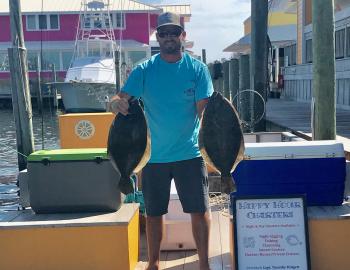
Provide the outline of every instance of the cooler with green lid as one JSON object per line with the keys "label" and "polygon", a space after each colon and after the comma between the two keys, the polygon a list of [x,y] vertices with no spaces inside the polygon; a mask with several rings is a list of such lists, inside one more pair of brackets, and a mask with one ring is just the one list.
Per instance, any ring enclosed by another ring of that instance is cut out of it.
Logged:
{"label": "cooler with green lid", "polygon": [[120,175],[113,167],[108,158],[106,148],[86,148],[82,149],[68,149],[46,150],[37,151],[31,154],[28,158],[28,179],[30,202],[32,209],[37,213],[81,212],[115,211],[119,209],[122,201],[120,191],[118,186]]}

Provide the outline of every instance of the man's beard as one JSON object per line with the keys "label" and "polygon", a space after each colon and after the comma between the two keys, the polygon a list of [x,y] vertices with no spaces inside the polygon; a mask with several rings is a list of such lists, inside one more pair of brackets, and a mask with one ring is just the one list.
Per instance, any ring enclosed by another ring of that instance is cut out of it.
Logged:
{"label": "man's beard", "polygon": [[161,48],[164,53],[172,55],[178,54],[181,50],[181,42],[165,42]]}

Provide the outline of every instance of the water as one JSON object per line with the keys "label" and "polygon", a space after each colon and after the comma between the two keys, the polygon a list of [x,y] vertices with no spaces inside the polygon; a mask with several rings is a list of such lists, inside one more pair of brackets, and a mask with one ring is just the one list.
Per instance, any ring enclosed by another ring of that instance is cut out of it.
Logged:
{"label": "water", "polygon": [[[18,202],[19,201],[18,194],[18,188],[16,184],[17,180],[18,170],[16,136],[15,123],[12,109],[1,109],[0,112],[0,211],[8,211],[17,210],[20,206]],[[58,123],[58,116],[63,112],[52,109],[45,109],[43,113],[43,122],[41,116],[35,111],[33,111],[33,126],[35,150],[42,150],[42,142],[44,142],[44,149],[55,149],[59,148]],[[43,139],[42,138],[42,121],[44,126]]]}

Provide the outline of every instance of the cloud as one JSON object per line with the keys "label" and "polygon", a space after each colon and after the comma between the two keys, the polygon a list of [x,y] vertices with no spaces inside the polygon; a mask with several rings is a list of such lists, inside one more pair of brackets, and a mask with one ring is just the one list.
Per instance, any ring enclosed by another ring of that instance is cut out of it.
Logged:
{"label": "cloud", "polygon": [[191,17],[190,22],[185,25],[188,39],[194,41],[194,46],[192,49],[197,55],[201,55],[202,49],[206,49],[207,58],[208,62],[230,57],[230,53],[223,53],[222,50],[242,37],[244,33],[243,21],[250,16],[250,0],[167,0],[144,0],[143,3],[158,4],[190,4],[192,16]]}

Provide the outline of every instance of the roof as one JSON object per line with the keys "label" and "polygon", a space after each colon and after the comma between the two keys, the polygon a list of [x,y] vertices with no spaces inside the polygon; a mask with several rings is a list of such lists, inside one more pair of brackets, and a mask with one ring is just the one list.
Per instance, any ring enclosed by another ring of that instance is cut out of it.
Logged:
{"label": "roof", "polygon": [[[297,26],[295,25],[283,25],[281,26],[270,26],[268,29],[268,33],[270,40],[272,44],[282,46],[280,45],[286,44],[290,44],[291,42],[295,42],[297,37]],[[245,53],[250,50],[251,40],[251,34],[248,34],[236,42],[230,45],[223,50],[225,52],[232,52]]]}
{"label": "roof", "polygon": [[190,5],[156,5],[156,7],[160,8],[164,11],[162,12],[171,12],[176,13],[182,16],[190,16],[191,14],[191,9]]}
{"label": "roof", "polygon": [[[27,50],[40,51],[41,48],[44,48],[46,50],[57,50],[58,48],[61,50],[67,50],[71,51],[75,44],[75,41],[43,41],[42,43],[39,41],[26,41],[25,46]],[[137,41],[128,39],[129,40],[125,40],[117,41],[116,42],[118,46],[120,44],[123,48],[134,49],[138,49],[147,48],[150,46],[147,44],[141,43]],[[12,43],[10,42],[0,42],[0,51],[2,51],[6,50],[7,52],[7,49],[12,47]]]}
{"label": "roof", "polygon": [[[77,13],[81,10],[82,4],[82,0],[31,0],[20,0],[21,8],[22,13],[35,13],[42,12],[46,13],[50,12],[61,13]],[[145,12],[143,11],[159,13],[163,10],[158,7],[141,3],[137,1],[133,0],[110,0],[111,5],[110,7],[110,11],[116,10],[120,11],[135,12]],[[0,14],[9,14],[9,0],[0,0]],[[107,0],[99,0],[99,2],[103,2],[107,3]],[[41,6],[43,1],[43,7]],[[85,2],[90,2],[89,0]]]}

